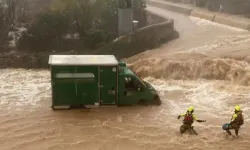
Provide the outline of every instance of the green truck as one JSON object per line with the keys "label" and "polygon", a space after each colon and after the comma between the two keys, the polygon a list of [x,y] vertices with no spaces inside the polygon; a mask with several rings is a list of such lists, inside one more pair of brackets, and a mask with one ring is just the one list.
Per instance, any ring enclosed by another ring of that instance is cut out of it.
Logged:
{"label": "green truck", "polygon": [[87,108],[105,107],[127,105],[136,105],[141,103],[148,104],[160,105],[161,101],[155,88],[149,83],[144,81],[127,67],[125,62],[119,61],[112,55],[49,55],[49,63],[51,71],[52,100],[52,109],[68,109],[72,107],[79,106]]}

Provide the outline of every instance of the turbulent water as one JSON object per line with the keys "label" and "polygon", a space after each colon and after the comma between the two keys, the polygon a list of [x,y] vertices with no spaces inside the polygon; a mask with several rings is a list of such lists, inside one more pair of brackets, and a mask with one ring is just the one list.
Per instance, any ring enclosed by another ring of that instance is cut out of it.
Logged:
{"label": "turbulent water", "polygon": [[[163,102],[161,106],[145,106],[110,108],[105,108],[86,110],[54,111],[50,110],[51,102],[50,71],[44,70],[0,69],[0,150],[14,149],[21,150],[59,150],[63,149],[72,150],[96,150],[164,150],[168,149],[175,150],[193,149],[210,150],[229,149],[236,148],[240,150],[248,150],[250,146],[250,127],[249,123],[250,115],[250,78],[249,57],[250,35],[245,31],[216,24],[196,18],[191,18],[162,10],[150,6],[149,10],[167,17],[171,16],[176,20],[175,24],[181,34],[181,38],[167,44],[158,49],[149,51],[127,59],[131,68],[155,86],[158,91]],[[204,123],[194,123],[198,136],[188,134],[180,135],[179,130],[182,121],[177,119],[178,114],[185,112],[190,105],[195,106],[195,113],[198,118],[208,120]],[[221,128],[222,124],[229,122],[236,104],[241,105],[246,122],[240,130],[238,138],[229,138]]]}

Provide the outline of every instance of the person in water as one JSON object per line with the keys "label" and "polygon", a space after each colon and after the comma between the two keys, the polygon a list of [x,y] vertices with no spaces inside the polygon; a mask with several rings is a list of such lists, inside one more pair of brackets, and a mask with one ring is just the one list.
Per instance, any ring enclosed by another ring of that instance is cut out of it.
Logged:
{"label": "person in water", "polygon": [[206,122],[206,120],[198,120],[196,116],[194,114],[194,106],[193,108],[192,106],[188,108],[187,112],[179,115],[178,118],[179,119],[181,118],[179,117],[184,117],[182,126],[180,128],[180,133],[182,134],[186,132],[187,130],[191,130],[192,129],[195,133],[196,134],[197,134],[194,130],[192,125],[194,121],[201,122]]}
{"label": "person in water", "polygon": [[236,136],[238,136],[238,133],[241,126],[242,125],[244,124],[243,112],[241,109],[242,108],[238,105],[235,106],[235,111],[231,119],[231,121],[227,129],[226,128],[226,132],[230,135],[231,135],[233,134],[229,131],[232,129],[236,130],[235,131]]}

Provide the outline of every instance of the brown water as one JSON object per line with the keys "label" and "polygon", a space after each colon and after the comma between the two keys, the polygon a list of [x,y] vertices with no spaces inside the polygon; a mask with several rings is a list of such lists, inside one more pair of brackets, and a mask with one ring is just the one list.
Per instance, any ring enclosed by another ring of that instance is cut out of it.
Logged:
{"label": "brown water", "polygon": [[[168,149],[175,150],[197,149],[206,150],[233,149],[246,150],[250,149],[250,127],[249,123],[250,103],[249,53],[250,37],[248,32],[211,23],[200,19],[183,16],[155,8],[149,6],[150,10],[168,17],[168,15],[175,17],[177,29],[182,31],[181,38],[165,45],[161,48],[143,53],[128,59],[131,68],[142,76],[156,87],[163,102],[161,106],[145,106],[110,108],[105,108],[86,110],[51,111],[51,101],[50,76],[49,71],[41,70],[5,69],[0,71],[0,150],[14,149],[19,150],[90,150],[164,150]],[[194,123],[198,136],[187,134],[179,135],[179,127],[182,121],[176,119],[179,113],[184,113],[189,105],[195,106],[195,113],[199,119],[206,119],[207,123]],[[246,123],[240,128],[240,137],[230,139],[220,127],[230,120],[235,104],[240,104],[243,110]]]}

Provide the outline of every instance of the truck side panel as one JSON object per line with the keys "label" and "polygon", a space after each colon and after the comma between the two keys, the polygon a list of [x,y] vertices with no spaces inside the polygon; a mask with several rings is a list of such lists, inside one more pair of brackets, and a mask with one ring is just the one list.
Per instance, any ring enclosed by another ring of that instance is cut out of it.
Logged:
{"label": "truck side panel", "polygon": [[99,95],[98,78],[98,66],[78,66],[76,69],[76,73],[89,74],[93,74],[95,78],[87,77],[83,79],[77,79],[76,82],[76,86],[77,92],[76,90],[77,98],[80,104],[87,105],[93,105],[97,102],[99,102]]}
{"label": "truck side panel", "polygon": [[67,73],[71,73],[75,71],[75,67],[70,66],[63,66],[57,67],[59,66],[55,66],[51,67],[52,93],[52,105],[55,106],[61,106],[68,105],[77,104],[77,98],[75,90],[75,84],[74,80],[70,79],[58,78],[57,76],[58,74]]}

